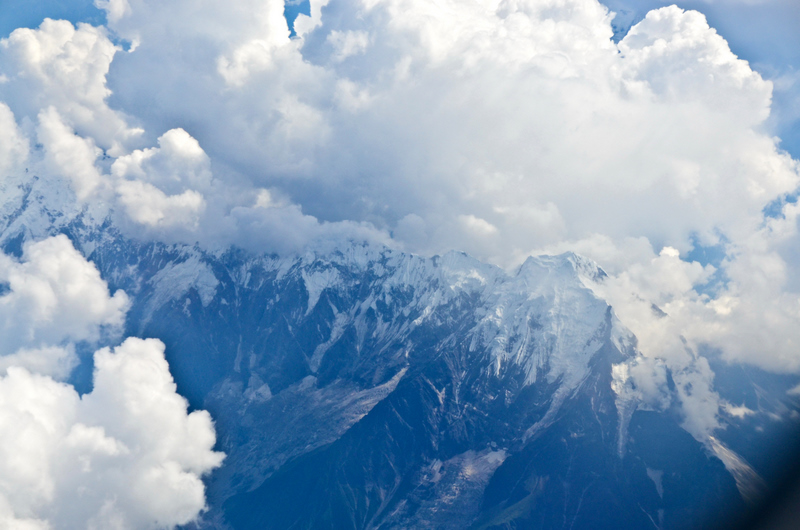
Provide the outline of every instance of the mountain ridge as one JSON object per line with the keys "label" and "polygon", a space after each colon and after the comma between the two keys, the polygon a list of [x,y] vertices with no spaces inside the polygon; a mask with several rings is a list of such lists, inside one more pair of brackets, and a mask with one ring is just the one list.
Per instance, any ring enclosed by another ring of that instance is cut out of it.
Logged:
{"label": "mountain ridge", "polygon": [[[709,449],[683,431],[669,411],[636,416],[641,403],[614,387],[615,368],[641,359],[632,336],[590,287],[606,275],[596,264],[575,254],[531,257],[510,273],[456,251],[426,259],[372,243],[341,242],[295,256],[257,255],[235,248],[205,250],[197,246],[132,239],[115,228],[112,211],[76,207],[67,190],[38,180],[8,196],[2,208],[0,242],[7,253],[19,254],[24,241],[64,232],[99,269],[112,290],[124,289],[133,299],[124,334],[160,338],[167,346],[167,358],[180,391],[195,408],[208,408],[217,423],[219,448],[228,454],[225,466],[208,479],[209,510],[196,526],[214,528],[321,526],[335,528],[457,528],[536,524],[544,528],[599,528],[587,514],[604,512],[592,495],[618,506],[616,514],[606,514],[608,526],[678,528],[702,519],[707,510],[694,498],[676,492],[705,485],[716,501],[741,505],[735,481]],[[655,439],[641,446],[643,417],[685,449],[665,460],[651,454]],[[277,502],[283,495],[311,491],[320,495],[312,504]],[[688,480],[685,457],[693,454],[702,476]],[[519,469],[547,469],[519,476]]]}

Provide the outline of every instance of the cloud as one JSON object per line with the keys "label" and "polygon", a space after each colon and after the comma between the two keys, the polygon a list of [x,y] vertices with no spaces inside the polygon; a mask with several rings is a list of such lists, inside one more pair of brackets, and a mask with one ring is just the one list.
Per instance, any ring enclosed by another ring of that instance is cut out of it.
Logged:
{"label": "cloud", "polygon": [[[107,285],[94,265],[86,260],[72,245],[66,236],[61,235],[26,245],[20,262],[6,255],[0,255],[0,279],[7,287],[7,292],[0,297],[0,324],[4,329],[0,343],[0,355],[8,355],[16,352],[21,348],[27,348],[24,353],[18,353],[19,357],[31,358],[39,347],[39,356],[52,356],[52,351],[45,349],[68,343],[97,340],[104,328],[118,329],[122,327],[129,302],[127,295],[121,290],[110,296]],[[39,373],[52,373],[39,367]]]}
{"label": "cloud", "polygon": [[[117,102],[157,130],[167,125],[163,116],[182,115],[218,170],[230,173],[235,182],[282,191],[308,214],[325,221],[365,221],[400,234],[399,220],[414,214],[428,225],[426,242],[402,241],[410,250],[433,253],[454,246],[500,263],[544,245],[586,237],[598,232],[614,238],[643,237],[686,249],[694,232],[712,240],[719,231],[751,231],[760,221],[764,202],[796,186],[797,175],[790,161],[778,152],[772,139],[757,130],[769,107],[771,86],[736,58],[700,14],[665,8],[639,24],[619,52],[609,39],[608,15],[599,3],[578,0],[546,11],[537,2],[507,3],[496,12],[480,4],[433,9],[410,1],[327,6],[331,26],[323,24],[303,37],[302,46],[268,23],[254,24],[239,12],[228,15],[231,25],[241,28],[241,35],[206,30],[200,14],[188,15],[196,22],[174,36],[187,44],[205,42],[192,57],[164,58],[162,8],[140,1],[117,30],[124,34],[150,35],[111,76]],[[213,65],[259,36],[271,43],[252,50],[272,66],[249,68],[233,85]],[[472,215],[497,228],[492,238],[457,237],[460,220]],[[370,35],[370,44],[342,61],[333,45],[345,35]],[[133,74],[148,69],[164,80],[155,99]],[[195,71],[210,72],[198,81]],[[274,3],[261,2],[267,12]]]}
{"label": "cloud", "polygon": [[168,226],[176,224],[191,226],[196,226],[198,222],[198,217],[204,208],[205,202],[202,195],[193,190],[188,190],[180,194],[168,196],[159,189],[149,184],[138,181],[124,181],[118,185],[117,189],[119,196],[120,202],[131,219],[138,223],[150,226]]}
{"label": "cloud", "polygon": [[19,28],[6,39],[0,40],[0,72],[7,81],[0,85],[0,96],[13,107],[18,119],[25,117],[32,119],[43,109],[52,107],[82,136],[90,136],[102,149],[121,150],[121,145],[142,133],[140,129],[128,127],[123,116],[108,107],[105,100],[111,93],[106,84],[106,74],[115,55],[119,50],[108,38],[105,28],[81,24],[75,27],[69,21],[45,19],[38,29]]}
{"label": "cloud", "polygon": [[0,356],[0,373],[6,373],[8,369],[22,367],[33,373],[46,375],[60,381],[66,380],[80,362],[71,344],[66,346],[45,346],[38,348],[22,348],[10,354]]}
{"label": "cloud", "polygon": [[[751,69],[747,62],[736,57],[730,50],[726,41],[711,28],[702,14],[695,11],[684,11],[674,6],[649,12],[641,22],[632,27],[618,47],[625,58],[625,66],[629,71],[625,81],[627,90],[636,90],[635,84],[641,83],[657,97],[670,103],[682,105],[699,101],[707,109],[740,119],[746,127],[762,123],[769,115],[771,84]],[[736,106],[736,113],[730,113],[731,106]]]}
{"label": "cloud", "polygon": [[0,322],[4,328],[0,345],[0,526],[7,528],[131,528],[166,528],[192,521],[205,507],[205,491],[201,477],[220,465],[223,455],[212,451],[216,437],[210,416],[204,411],[188,412],[188,402],[178,394],[164,355],[164,345],[160,341],[129,338],[113,350],[105,347],[94,354],[94,388],[82,397],[66,381],[77,362],[75,342],[93,342],[120,330],[130,301],[122,290],[111,296],[96,267],[75,250],[67,236],[61,235],[25,245],[21,261],[0,253],[0,280],[5,288],[0,300]]}
{"label": "cloud", "polygon": [[51,172],[70,180],[78,198],[82,200],[88,198],[101,184],[103,179],[99,170],[95,165],[97,158],[101,156],[102,152],[96,145],[93,139],[79,136],[63,121],[57,110],[52,106],[39,113],[39,127],[37,131],[37,136],[44,148],[45,154],[45,167]]}
{"label": "cloud", "polygon": [[28,524],[35,528],[165,528],[189,522],[205,507],[204,487],[200,476],[221,464],[222,455],[211,451],[216,439],[210,417],[204,410],[187,413],[187,402],[177,394],[163,354],[164,346],[159,341],[130,338],[113,351],[104,348],[95,354],[94,390],[80,398],[71,386],[17,367],[10,368],[0,380],[0,456],[0,508],[0,520],[11,529]]}
{"label": "cloud", "polygon": [[[114,51],[107,76],[93,85],[115,87],[97,106],[110,101],[153,131],[185,130],[202,147],[220,181],[241,191],[271,188],[320,221],[356,221],[401,234],[400,220],[414,214],[428,225],[426,241],[399,241],[412,251],[435,252],[454,246],[505,265],[533,249],[601,234],[616,240],[639,236],[686,251],[694,234],[711,243],[721,232],[730,239],[752,232],[761,221],[763,204],[798,185],[796,166],[760,128],[769,113],[771,86],[734,55],[701,14],[668,7],[651,13],[616,47],[612,41],[608,10],[594,1],[544,2],[428,6],[412,1],[382,1],[326,6],[326,21],[299,39],[289,39],[280,2],[252,0],[232,10],[218,6],[196,13],[180,2],[167,5],[136,0],[110,26],[123,38],[138,39],[139,46],[131,52]],[[456,236],[469,218],[480,219],[497,229],[493,237],[473,238]],[[224,215],[247,202],[227,194],[207,214]],[[123,166],[154,147],[122,153],[113,164]],[[171,192],[139,172],[140,177],[169,195],[204,190],[194,185]]]}
{"label": "cloud", "polygon": [[198,189],[208,191],[212,181],[209,159],[196,140],[182,129],[174,129],[167,132],[158,139],[159,147],[133,151],[116,159],[111,167],[111,172],[117,181],[116,190],[120,203],[133,221],[150,227],[180,225],[191,228],[196,227],[206,204],[203,195]]}
{"label": "cloud", "polygon": [[190,189],[207,189],[211,183],[210,160],[197,141],[182,129],[172,129],[161,136],[158,140],[159,147],[133,151],[132,153],[118,157],[111,167],[111,174],[120,179],[142,179],[158,186],[167,193],[173,194]]}
{"label": "cloud", "polygon": [[332,59],[336,62],[341,62],[351,56],[364,53],[369,43],[369,35],[363,31],[352,31],[342,32],[334,30],[328,35],[327,40],[335,50]]}
{"label": "cloud", "polygon": [[[6,75],[0,96],[10,103],[0,111],[6,126],[8,156],[3,159],[9,170],[20,171],[25,160],[36,174],[47,179],[67,179],[79,202],[114,214],[119,227],[135,237],[154,237],[167,241],[200,241],[209,246],[223,246],[234,243],[248,248],[297,252],[312,241],[323,240],[333,233],[348,237],[388,241],[384,233],[361,221],[346,221],[333,225],[306,214],[278,189],[273,194],[281,198],[267,207],[253,205],[255,196],[267,190],[242,180],[223,164],[216,170],[229,178],[215,179],[211,160],[194,137],[181,127],[170,128],[153,141],[156,145],[148,148],[141,130],[128,124],[134,118],[109,106],[110,91],[105,76],[121,48],[111,43],[106,29],[80,24],[76,27],[65,21],[45,20],[37,30],[18,30],[0,44],[0,70]],[[275,137],[300,145],[310,138],[324,139],[325,133],[319,110],[283,91],[275,102],[278,119]],[[263,52],[258,36],[263,30],[287,34],[271,40],[270,47],[289,41],[283,13],[273,6],[269,14],[253,18],[247,9],[233,10],[240,19],[256,23],[249,32],[233,32],[239,43],[214,56],[214,61],[237,55],[236,50],[256,42],[257,53]],[[110,3],[104,7],[118,14],[121,25],[140,11],[139,3],[127,4]],[[213,71],[215,89],[229,91],[230,80]],[[39,142],[32,153],[28,153],[29,137]],[[250,64],[242,79],[249,77],[251,66],[257,74],[262,69]],[[166,28],[148,28],[158,36]],[[138,38],[149,33],[131,30]],[[292,52],[291,45],[280,53]]]}
{"label": "cloud", "polygon": [[130,6],[127,0],[95,0],[94,5],[98,8],[106,11],[109,22],[113,23],[117,22],[124,17],[130,14],[131,10]]}
{"label": "cloud", "polygon": [[9,107],[0,101],[0,173],[3,177],[10,173],[17,173],[24,169],[24,164],[27,160],[29,151],[29,143],[23,133],[19,130],[13,114]]}

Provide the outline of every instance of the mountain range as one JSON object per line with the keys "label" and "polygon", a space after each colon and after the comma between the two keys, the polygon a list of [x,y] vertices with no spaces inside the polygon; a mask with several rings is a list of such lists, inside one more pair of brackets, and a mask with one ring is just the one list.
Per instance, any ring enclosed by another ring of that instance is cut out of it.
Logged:
{"label": "mountain range", "polygon": [[[231,247],[214,249],[131,236],[116,226],[113,213],[99,205],[79,206],[63,184],[34,179],[5,182],[0,190],[0,242],[5,253],[20,255],[25,242],[63,232],[99,270],[112,292],[122,288],[131,299],[124,335],[161,338],[178,390],[195,409],[207,409],[214,418],[219,449],[228,455],[222,467],[206,477],[208,509],[190,528],[249,529],[329,528],[502,529],[704,528],[726,524],[758,499],[782,465],[772,455],[785,449],[774,441],[798,415],[788,392],[799,380],[721,361],[709,352],[717,392],[758,412],[754,416],[726,418],[726,427],[707,440],[697,440],[682,427],[677,395],[665,397],[672,406],[655,408],[642,401],[620,374],[643,359],[634,336],[616,317],[613,308],[592,289],[607,276],[596,264],[575,254],[531,257],[511,272],[456,252],[432,257],[415,256],[374,242],[328,241],[297,255],[261,255]],[[91,356],[85,353],[70,382],[87,392],[91,384]],[[668,393],[675,393],[673,378],[667,369]]]}

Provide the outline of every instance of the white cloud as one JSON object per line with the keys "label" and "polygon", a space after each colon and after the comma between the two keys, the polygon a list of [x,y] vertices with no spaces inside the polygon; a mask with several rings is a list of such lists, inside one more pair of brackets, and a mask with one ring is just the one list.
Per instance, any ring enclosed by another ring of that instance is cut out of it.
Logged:
{"label": "white cloud", "polygon": [[150,227],[163,226],[182,225],[190,227],[196,227],[198,223],[198,218],[205,206],[205,201],[201,194],[193,190],[188,190],[179,194],[168,196],[158,188],[150,184],[139,181],[122,181],[117,187],[120,203],[133,221]]}
{"label": "white cloud", "polygon": [[53,107],[49,107],[38,114],[39,126],[37,132],[37,136],[45,151],[45,167],[53,174],[69,179],[79,199],[87,199],[103,182],[100,170],[95,165],[96,160],[101,156],[102,152],[91,138],[86,138],[76,135],[72,129],[63,121],[57,110]]}
{"label": "white cloud", "polygon": [[[109,108],[106,77],[113,58],[122,51],[110,41],[104,29],[47,19],[38,30],[18,30],[0,44],[0,69],[7,74],[0,95],[12,107],[0,109],[9,141],[2,146],[9,151],[3,161],[9,170],[21,171],[21,164],[28,159],[26,135],[15,126],[14,113],[22,117],[23,126],[40,141],[29,161],[32,169],[44,178],[67,178],[80,203],[116,212],[120,227],[138,237],[159,237],[168,241],[201,240],[210,245],[236,243],[261,249],[299,250],[310,241],[322,239],[332,232],[383,240],[384,235],[355,221],[332,227],[302,213],[300,208],[285,199],[271,211],[252,207],[253,188],[246,183],[224,182],[213,179],[211,161],[195,138],[182,128],[170,128],[158,138],[156,147],[133,149],[141,130],[129,126],[127,114]],[[259,1],[233,9],[220,5],[219,17],[234,15],[239,22],[248,21],[249,31],[231,30],[231,42],[214,51],[213,61],[227,57],[267,36],[270,61],[274,50],[285,64],[285,54],[297,54],[297,43],[290,42],[281,4],[273,2],[264,10],[257,9]],[[279,145],[325,141],[327,130],[319,109],[284,91],[276,94],[272,136]],[[110,3],[101,5],[118,24],[134,23],[142,11],[142,3]],[[168,28],[151,25],[146,32],[133,27],[131,36],[154,35],[177,30],[171,22]],[[213,71],[215,90],[236,90]],[[267,239],[259,235],[256,228],[271,232]],[[234,174],[224,163],[220,166],[223,173]],[[242,83],[250,74],[250,66],[246,66]],[[160,65],[167,62],[164,57],[157,60]],[[215,199],[209,206],[208,195]],[[261,13],[253,17],[253,8]],[[192,23],[184,29],[196,29]],[[272,232],[283,229],[283,235]],[[255,74],[263,69],[254,67]]]}
{"label": "white cloud", "polygon": [[18,529],[118,528],[122,529],[167,528],[192,521],[205,507],[205,491],[201,477],[220,465],[223,455],[212,451],[216,438],[211,418],[205,410],[188,413],[188,402],[178,394],[164,357],[164,346],[160,341],[129,338],[113,351],[107,347],[94,353],[94,389],[81,397],[71,385],[63,383],[77,363],[74,342],[98,340],[103,330],[120,330],[129,302],[122,290],[111,296],[97,269],[76,251],[67,237],[62,235],[26,245],[20,261],[0,253],[0,280],[7,290],[0,298],[0,322],[4,329],[0,343],[0,527]]}
{"label": "white cloud", "polygon": [[333,61],[340,62],[354,55],[364,53],[369,43],[369,35],[363,31],[350,31],[342,32],[334,30],[327,36],[327,41],[333,46],[334,50]]}
{"label": "white cloud", "polygon": [[80,362],[71,344],[66,346],[45,346],[33,349],[22,348],[12,353],[0,356],[0,373],[5,374],[10,367],[22,367],[31,372],[48,376],[60,381],[67,379]]}
{"label": "white cloud", "polygon": [[0,177],[4,177],[8,174],[14,172],[19,172],[24,168],[23,164],[27,161],[29,150],[29,141],[18,127],[13,113],[6,104],[0,102]]}
{"label": "white cloud", "polygon": [[[696,11],[682,11],[676,5],[649,12],[643,21],[633,27],[618,46],[625,57],[625,67],[629,69],[625,89],[637,90],[636,83],[642,83],[658,98],[681,106],[701,101],[704,108],[741,120],[745,126],[753,126],[763,122],[769,115],[771,84],[751,69],[747,62],[732,54],[725,40],[709,27],[704,16]],[[733,106],[737,112],[729,112]]]}
{"label": "white cloud", "polygon": [[495,226],[483,219],[470,214],[471,215],[463,215],[459,216],[459,220],[466,230],[470,231],[470,236],[474,237],[489,236],[493,235],[497,233],[497,229]]}
{"label": "white cloud", "polygon": [[21,520],[47,528],[120,528],[124,529],[165,528],[192,521],[205,506],[204,489],[200,476],[219,465],[223,455],[210,451],[216,441],[212,424],[206,411],[187,412],[187,402],[177,394],[163,354],[163,344],[154,340],[128,339],[113,352],[107,349],[95,353],[94,391],[81,397],[70,386],[14,366],[0,381],[0,491],[0,506],[7,508],[0,513],[9,528],[23,527]]}
{"label": "white cloud", "polygon": [[[505,264],[534,248],[582,239],[598,233],[615,240],[642,237],[686,250],[692,233],[707,241],[722,231],[729,239],[749,233],[760,223],[763,204],[798,184],[796,168],[759,129],[768,112],[771,87],[733,54],[700,14],[669,7],[652,13],[617,47],[612,43],[608,11],[592,0],[428,5],[410,0],[327,6],[336,15],[300,39],[289,40],[279,2],[252,0],[232,9],[214,4],[199,12],[179,2],[168,5],[137,0],[110,26],[124,37],[141,39],[141,45],[110,73],[118,104],[157,131],[168,121],[188,123],[227,184],[282,190],[309,215],[328,220],[368,221],[383,229],[396,229],[400,220],[413,213],[429,225],[424,248],[402,240],[411,250],[437,251],[466,243],[452,230],[465,218],[478,217],[497,229],[497,237],[467,243],[469,252]],[[233,66],[236,51],[252,45],[256,56],[268,57],[269,68],[243,66],[234,83],[217,69],[220,59]],[[144,148],[118,157],[119,166],[147,153]],[[346,59],[330,45],[351,42]],[[207,212],[230,212],[231,204]],[[176,55],[177,49],[193,49],[194,53]]]}
{"label": "white cloud", "polygon": [[131,13],[131,8],[127,0],[95,0],[94,5],[98,8],[106,11],[109,22],[114,23],[118,22],[121,19]]}
{"label": "white cloud", "polygon": [[[24,347],[36,349],[48,346],[58,346],[65,342],[92,341],[98,339],[103,328],[121,328],[129,302],[125,292],[118,291],[109,297],[107,284],[100,276],[98,270],[77,251],[66,236],[60,235],[27,245],[20,262],[6,255],[0,255],[0,280],[7,285],[8,291],[0,297],[0,325],[4,329],[0,343],[0,354],[8,355]],[[44,350],[41,355],[51,355]],[[26,356],[34,355],[29,351]]]}
{"label": "white cloud", "polygon": [[105,29],[80,23],[76,29],[69,21],[45,19],[38,29],[19,28],[6,39],[0,40],[0,71],[9,81],[0,85],[0,97],[10,104],[18,118],[27,117],[33,119],[41,109],[52,106],[80,135],[90,135],[100,147],[118,152],[122,144],[141,134],[141,130],[128,127],[123,117],[108,107],[105,100],[111,93],[106,84],[106,74],[115,55],[119,50],[108,38]]}
{"label": "white cloud", "polygon": [[182,129],[172,129],[161,136],[158,140],[159,147],[137,150],[116,159],[111,167],[111,174],[120,179],[140,179],[153,183],[167,193],[177,193],[188,188],[197,189],[207,189],[212,179],[209,159],[197,141]]}
{"label": "white cloud", "polygon": [[190,228],[196,228],[206,203],[202,193],[198,189],[208,191],[212,183],[212,177],[209,159],[196,140],[182,129],[174,129],[167,132],[158,139],[159,147],[136,150],[129,154],[117,158],[111,167],[111,173],[117,182],[116,189],[120,203],[130,218],[136,222],[151,227],[167,227],[178,225]]}

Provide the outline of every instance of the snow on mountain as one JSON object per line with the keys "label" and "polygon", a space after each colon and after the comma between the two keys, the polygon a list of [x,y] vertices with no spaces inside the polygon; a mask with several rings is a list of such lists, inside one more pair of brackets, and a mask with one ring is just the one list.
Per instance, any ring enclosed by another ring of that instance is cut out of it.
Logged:
{"label": "snow on mountain", "polygon": [[[214,416],[226,462],[209,481],[209,510],[204,523],[219,528],[281,527],[282,516],[300,518],[310,526],[331,524],[336,528],[432,527],[445,516],[457,529],[491,517],[549,517],[552,502],[564,495],[570,511],[586,509],[547,477],[573,481],[583,500],[593,473],[605,476],[600,492],[624,506],[614,524],[659,520],[659,509],[698,515],[704,508],[692,497],[673,500],[666,492],[686,485],[668,475],[655,485],[647,470],[680,470],[682,455],[644,467],[633,460],[653,458],[639,435],[629,444],[629,430],[642,428],[636,413],[643,399],[624,377],[641,359],[635,349],[635,338],[616,318],[611,307],[591,290],[606,274],[594,263],[573,253],[528,258],[517,270],[506,271],[455,251],[426,259],[379,245],[354,241],[330,242],[296,256],[258,256],[236,249],[211,249],[141,240],[125,234],[114,224],[114,212],[97,205],[80,207],[64,183],[35,179],[4,182],[0,210],[0,241],[7,252],[17,252],[23,242],[64,232],[99,269],[112,289],[123,288],[134,299],[126,327],[128,334],[161,338],[167,345],[167,358],[179,389],[194,407],[207,408]],[[303,513],[293,506],[270,504],[277,492],[302,491],[319,486],[320,501]],[[657,424],[703,462],[710,456],[670,418],[659,416]],[[721,465],[707,464],[701,481],[728,493],[735,483]],[[714,453],[741,472],[736,477],[748,475],[742,460],[718,441]],[[594,473],[568,463],[580,454],[596,454],[600,467]],[[548,473],[514,478],[520,469],[539,469],[539,458],[560,463]],[[253,498],[273,515],[243,514],[237,507]],[[650,483],[651,498],[625,492],[631,479]],[[333,524],[328,506],[342,506],[352,524]],[[519,510],[514,503],[518,497],[551,499],[548,503]],[[562,439],[573,456],[564,455],[555,441]],[[338,490],[347,491],[346,500],[336,498]],[[511,486],[521,479],[522,491]]]}

